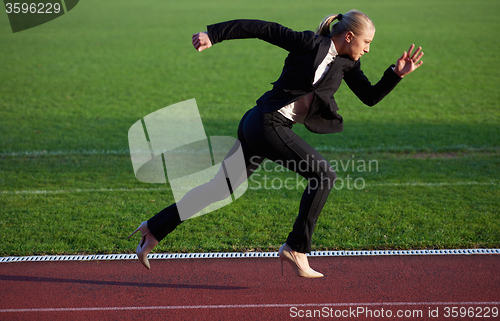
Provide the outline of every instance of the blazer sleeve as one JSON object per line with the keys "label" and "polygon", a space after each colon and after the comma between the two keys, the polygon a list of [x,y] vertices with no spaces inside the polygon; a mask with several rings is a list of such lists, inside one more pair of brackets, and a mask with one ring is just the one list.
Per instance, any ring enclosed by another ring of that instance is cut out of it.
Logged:
{"label": "blazer sleeve", "polygon": [[369,106],[373,106],[379,102],[388,94],[392,91],[401,80],[401,79],[392,69],[394,65],[388,68],[384,73],[383,77],[373,86],[360,68],[360,62],[358,60],[351,70],[344,72],[344,80],[349,87],[363,103]]}
{"label": "blazer sleeve", "polygon": [[239,20],[234,20],[207,26],[207,32],[212,44],[216,44],[225,40],[238,39],[257,38],[282,48],[290,52],[302,50],[312,49],[315,44],[316,34],[311,31],[297,32],[274,22],[269,22],[258,20],[248,20],[243,19]]}

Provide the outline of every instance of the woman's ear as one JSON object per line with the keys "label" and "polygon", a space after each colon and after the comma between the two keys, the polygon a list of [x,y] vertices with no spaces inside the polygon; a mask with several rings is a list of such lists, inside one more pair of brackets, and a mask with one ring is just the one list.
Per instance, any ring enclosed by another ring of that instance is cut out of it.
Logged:
{"label": "woman's ear", "polygon": [[349,31],[345,34],[344,38],[347,43],[349,43],[353,40],[354,36],[353,32]]}

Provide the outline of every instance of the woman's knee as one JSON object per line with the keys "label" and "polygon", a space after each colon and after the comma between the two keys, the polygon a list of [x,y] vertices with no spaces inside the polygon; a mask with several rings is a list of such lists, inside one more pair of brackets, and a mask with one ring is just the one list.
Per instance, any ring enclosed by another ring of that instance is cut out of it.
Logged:
{"label": "woman's knee", "polygon": [[334,170],[330,167],[329,169],[324,172],[321,173],[320,178],[321,176],[322,186],[323,186],[328,189],[332,189],[334,185],[337,178],[337,176]]}
{"label": "woman's knee", "polygon": [[326,185],[332,188],[337,178],[337,174],[336,173],[330,164],[325,160],[321,160],[323,161],[318,161],[318,164],[316,173],[318,177],[321,181],[322,185]]}

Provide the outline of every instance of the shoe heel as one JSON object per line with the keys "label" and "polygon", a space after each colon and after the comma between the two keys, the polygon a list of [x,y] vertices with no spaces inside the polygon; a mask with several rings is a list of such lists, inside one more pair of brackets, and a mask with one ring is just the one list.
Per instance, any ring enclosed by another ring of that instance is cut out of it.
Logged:
{"label": "shoe heel", "polygon": [[323,277],[324,275],[314,270],[309,267],[306,269],[301,268],[298,263],[294,253],[289,246],[285,242],[279,251],[279,255],[281,260],[282,268],[282,276],[283,274],[283,260],[286,260],[291,266],[295,274],[300,277],[310,278],[314,278]]}
{"label": "shoe heel", "polygon": [[159,242],[156,239],[150,232],[148,228],[147,221],[143,221],[140,225],[133,233],[128,236],[129,238],[139,231],[141,232],[141,238],[137,247],[136,252],[138,258],[141,263],[148,269],[150,269],[150,263],[149,265],[148,255],[154,248]]}
{"label": "shoe heel", "polygon": [[140,230],[140,225],[134,232],[130,234],[127,238],[130,239],[130,237],[131,237],[137,232]]}
{"label": "shoe heel", "polygon": [[132,237],[133,235],[139,231],[141,232],[142,238],[150,232],[147,225],[147,221],[143,221],[136,230],[127,237],[128,238]]}

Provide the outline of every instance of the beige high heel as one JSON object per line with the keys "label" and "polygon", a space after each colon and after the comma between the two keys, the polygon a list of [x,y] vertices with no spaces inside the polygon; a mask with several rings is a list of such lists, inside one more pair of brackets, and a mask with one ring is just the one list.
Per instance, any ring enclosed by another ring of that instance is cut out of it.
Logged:
{"label": "beige high heel", "polygon": [[300,266],[296,258],[297,252],[293,251],[286,243],[280,247],[279,251],[279,255],[281,262],[282,274],[283,276],[283,261],[286,260],[292,267],[296,275],[300,277],[309,278],[319,278],[324,276],[323,274],[313,270],[313,269],[308,266],[305,268]]}
{"label": "beige high heel", "polygon": [[151,251],[159,242],[155,238],[150,232],[147,225],[147,221],[143,221],[140,225],[133,233],[127,237],[129,238],[139,231],[141,232],[141,240],[136,250],[137,255],[140,262],[148,269],[150,269],[149,261],[147,256]]}

